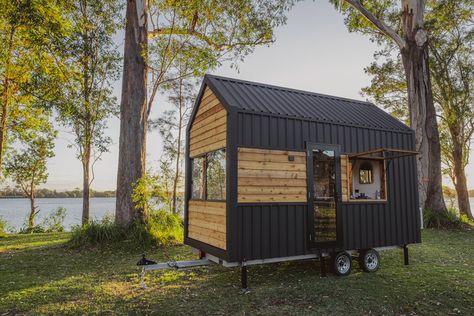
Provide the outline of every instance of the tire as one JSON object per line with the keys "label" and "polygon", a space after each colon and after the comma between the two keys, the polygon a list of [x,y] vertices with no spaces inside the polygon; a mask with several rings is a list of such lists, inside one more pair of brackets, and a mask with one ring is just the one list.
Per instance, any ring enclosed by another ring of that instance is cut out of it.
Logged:
{"label": "tire", "polygon": [[378,252],[376,250],[372,249],[368,249],[368,250],[359,251],[359,264],[363,271],[370,273],[376,272],[379,269],[380,265],[380,256]]}
{"label": "tire", "polygon": [[350,274],[352,269],[352,258],[349,253],[345,252],[340,252],[336,254],[335,254],[332,259],[332,263],[333,269],[335,274],[339,276],[346,276]]}

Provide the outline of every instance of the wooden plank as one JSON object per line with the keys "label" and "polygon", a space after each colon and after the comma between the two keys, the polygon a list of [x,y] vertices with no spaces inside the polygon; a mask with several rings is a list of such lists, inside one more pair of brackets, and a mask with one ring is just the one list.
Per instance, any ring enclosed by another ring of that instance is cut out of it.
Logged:
{"label": "wooden plank", "polygon": [[256,203],[265,202],[306,202],[306,195],[239,195],[238,197],[238,201],[239,203],[243,203],[258,202]]}
{"label": "wooden plank", "polygon": [[226,229],[225,225],[214,223],[208,221],[196,219],[194,219],[188,223],[190,225],[211,230],[214,231],[220,232],[225,234],[226,233]]}
{"label": "wooden plank", "polygon": [[191,129],[191,132],[197,131],[199,129],[210,124],[219,120],[220,118],[225,117],[226,117],[227,113],[225,110],[222,110],[218,112],[213,114],[210,116],[204,119],[199,122],[195,123],[193,122]]}
{"label": "wooden plank", "polygon": [[256,186],[238,186],[238,193],[242,195],[250,194],[257,195],[255,194],[266,195],[276,195],[274,194],[281,195],[306,195],[306,187],[278,187]]}
{"label": "wooden plank", "polygon": [[238,177],[256,177],[271,178],[294,179],[306,179],[306,172],[294,171],[286,171],[264,170],[248,170],[238,168]]}
{"label": "wooden plank", "polygon": [[196,200],[189,200],[189,207],[196,208],[203,208],[213,210],[220,211],[224,212],[221,214],[225,214],[226,204],[226,202],[216,201]]}
{"label": "wooden plank", "polygon": [[205,243],[216,247],[222,249],[226,250],[226,240],[222,240],[216,239],[209,235],[203,235],[193,231],[191,231],[187,233],[189,237],[194,239]]}
{"label": "wooden plank", "polygon": [[218,102],[218,104],[211,107],[207,109],[203,109],[201,113],[198,112],[197,117],[196,115],[192,124],[197,123],[203,120],[212,115],[221,111],[225,111],[225,110]]}
{"label": "wooden plank", "polygon": [[239,154],[240,152],[249,153],[259,153],[277,155],[279,154],[284,155],[288,155],[301,156],[306,157],[306,152],[301,151],[292,151],[272,150],[268,149],[250,148],[239,147],[238,150]]}
{"label": "wooden plank", "polygon": [[[250,161],[273,162],[289,162],[288,159],[288,155],[280,155],[282,154],[276,155],[271,154],[255,153],[239,152],[238,156],[238,160],[241,161]],[[294,156],[294,161],[291,162],[293,163],[297,163],[306,164],[306,157],[300,156]]]}
{"label": "wooden plank", "polygon": [[213,137],[221,133],[226,133],[226,127],[227,125],[225,123],[220,125],[201,134],[197,135],[193,135],[190,139],[190,143],[191,145],[196,143]]}
{"label": "wooden plank", "polygon": [[198,148],[206,146],[216,142],[221,141],[226,139],[226,133],[225,131],[217,134],[212,137],[206,138],[200,141],[190,145],[190,150],[198,149]]}
{"label": "wooden plank", "polygon": [[238,161],[238,168],[244,170],[264,170],[287,171],[301,171],[306,172],[306,165],[302,164],[292,163],[287,161],[286,163],[282,162],[275,162],[253,161]]}
{"label": "wooden plank", "polygon": [[189,223],[188,230],[188,231],[197,233],[203,236],[208,236],[211,238],[222,241],[226,240],[226,234],[212,229],[206,228],[201,227],[190,224]]}
{"label": "wooden plank", "polygon": [[238,182],[238,186],[263,186],[286,187],[306,187],[307,183],[306,179],[296,179],[268,178],[246,177],[239,177]]}
{"label": "wooden plank", "polygon": [[190,151],[190,157],[192,158],[200,155],[204,153],[210,152],[218,149],[225,148],[226,146],[226,139],[225,138],[224,140],[211,144],[207,146],[203,147]]}
{"label": "wooden plank", "polygon": [[213,129],[217,127],[227,123],[227,116],[223,116],[217,120],[212,124],[211,124],[204,126],[201,128],[191,131],[190,136],[191,137],[195,137],[207,132],[208,131]]}
{"label": "wooden plank", "polygon": [[226,224],[226,219],[225,215],[221,216],[222,215],[210,214],[211,213],[196,212],[193,208],[193,211],[189,212],[188,213],[188,219],[191,220],[202,220],[217,224],[224,225]]}

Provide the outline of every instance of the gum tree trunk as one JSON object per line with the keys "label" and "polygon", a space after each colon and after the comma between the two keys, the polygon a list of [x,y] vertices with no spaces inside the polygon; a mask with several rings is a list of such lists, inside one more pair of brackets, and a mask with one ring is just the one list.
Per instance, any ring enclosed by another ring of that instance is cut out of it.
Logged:
{"label": "gum tree trunk", "polygon": [[116,209],[116,223],[127,226],[134,218],[142,219],[146,218],[146,211],[135,207],[132,202],[133,184],[145,174],[147,116],[147,71],[145,62],[147,47],[147,0],[127,0],[124,54],[124,65],[123,72],[120,118],[119,159],[118,165]]}
{"label": "gum tree trunk", "polygon": [[84,148],[84,154],[82,158],[83,172],[83,199],[82,220],[82,225],[87,225],[90,220],[90,145],[89,148]]}
{"label": "gum tree trunk", "polygon": [[442,213],[446,211],[442,190],[441,158],[438,125],[436,119],[436,113],[433,98],[429,68],[427,32],[423,29],[425,5],[423,0],[402,0],[402,22],[405,44],[401,49],[402,59],[406,76],[411,128],[415,130],[416,148],[420,153],[417,158],[417,165],[419,181],[419,193],[420,207],[430,209],[435,212]]}
{"label": "gum tree trunk", "polygon": [[36,208],[35,203],[35,198],[34,193],[32,193],[29,195],[30,203],[30,211],[28,219],[28,233],[32,233],[35,225]]}
{"label": "gum tree trunk", "polygon": [[463,157],[463,146],[453,137],[454,142],[453,161],[454,177],[453,181],[456,189],[458,205],[460,214],[465,215],[472,220],[474,220],[474,216],[471,209],[470,204],[468,190],[467,185],[467,181],[464,168]]}

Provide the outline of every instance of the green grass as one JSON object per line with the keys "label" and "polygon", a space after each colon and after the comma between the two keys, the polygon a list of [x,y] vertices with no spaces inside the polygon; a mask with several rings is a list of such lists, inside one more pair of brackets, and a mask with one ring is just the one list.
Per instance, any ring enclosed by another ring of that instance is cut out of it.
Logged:
{"label": "green grass", "polygon": [[[352,274],[344,278],[329,275],[322,279],[319,274],[319,263],[315,261],[298,262],[249,267],[250,292],[242,292],[239,287],[239,270],[217,266],[193,271],[155,271],[147,273],[146,281],[148,289],[140,289],[136,264],[142,249],[130,250],[129,246],[115,245],[109,248],[73,249],[64,245],[70,236],[66,233],[27,235],[13,235],[0,239],[0,315],[21,314],[163,314],[230,315],[234,314],[293,315],[315,314],[322,315],[401,315],[474,315],[474,232],[425,230],[423,234],[423,244],[410,246],[410,266],[403,266],[403,252],[399,249],[381,252],[382,266],[376,274],[362,273],[355,262]],[[148,257],[158,261],[191,259],[195,257],[187,246],[175,246],[150,251]]]}

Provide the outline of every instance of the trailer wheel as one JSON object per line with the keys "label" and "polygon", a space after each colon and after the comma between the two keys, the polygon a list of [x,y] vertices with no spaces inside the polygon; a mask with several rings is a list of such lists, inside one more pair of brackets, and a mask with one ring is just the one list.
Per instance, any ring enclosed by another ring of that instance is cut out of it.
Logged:
{"label": "trailer wheel", "polygon": [[359,251],[359,264],[362,269],[366,272],[372,273],[377,271],[379,269],[380,265],[380,256],[378,252],[374,249],[369,249],[367,250]]}
{"label": "trailer wheel", "polygon": [[349,253],[345,252],[340,252],[336,254],[335,254],[332,259],[333,267],[335,274],[339,276],[346,276],[350,274],[352,269],[352,258]]}

